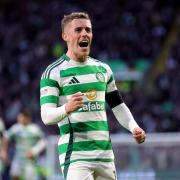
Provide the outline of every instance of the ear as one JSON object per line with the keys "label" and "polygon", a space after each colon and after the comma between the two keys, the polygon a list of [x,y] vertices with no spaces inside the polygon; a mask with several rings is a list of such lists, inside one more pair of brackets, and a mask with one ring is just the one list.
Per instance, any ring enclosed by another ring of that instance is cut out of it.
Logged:
{"label": "ear", "polygon": [[64,32],[62,34],[62,39],[66,42],[68,42],[69,38],[68,34]]}

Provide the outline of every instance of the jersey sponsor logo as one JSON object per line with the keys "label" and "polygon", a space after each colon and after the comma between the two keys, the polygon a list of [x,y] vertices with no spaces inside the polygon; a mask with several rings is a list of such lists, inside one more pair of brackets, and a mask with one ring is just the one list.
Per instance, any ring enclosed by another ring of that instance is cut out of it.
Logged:
{"label": "jersey sponsor logo", "polygon": [[73,84],[80,83],[77,78],[73,76],[69,83],[69,84]]}
{"label": "jersey sponsor logo", "polygon": [[80,112],[95,111],[101,111],[105,110],[105,103],[104,102],[100,102],[96,101],[97,102],[88,102],[83,104],[83,107],[78,110]]}
{"label": "jersey sponsor logo", "polygon": [[96,90],[92,89],[90,91],[89,89],[86,93],[86,97],[89,99],[87,100],[95,100],[97,96],[97,94]]}
{"label": "jersey sponsor logo", "polygon": [[96,74],[96,79],[100,82],[105,82],[105,77],[103,73],[99,72],[97,73]]}

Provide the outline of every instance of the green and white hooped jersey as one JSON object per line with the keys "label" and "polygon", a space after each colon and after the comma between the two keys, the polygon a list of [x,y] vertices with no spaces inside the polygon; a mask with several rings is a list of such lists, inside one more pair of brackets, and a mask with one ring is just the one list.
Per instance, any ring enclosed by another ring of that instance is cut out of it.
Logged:
{"label": "green and white hooped jersey", "polygon": [[10,140],[14,140],[15,144],[15,149],[14,160],[16,160],[20,162],[22,162],[27,159],[26,157],[26,153],[36,145],[38,141],[44,137],[44,134],[42,130],[36,124],[32,123],[29,124],[25,126],[21,124],[17,123],[16,123],[7,130],[6,130],[4,134],[6,138],[7,138]]}
{"label": "green and white hooped jersey", "polygon": [[73,61],[64,54],[60,59],[49,65],[42,75],[40,86],[41,86],[41,95],[40,99],[41,107],[50,105],[56,107],[65,104],[72,95],[78,92],[84,93],[83,100],[83,107],[80,109],[72,113],[58,123],[58,126],[60,130],[60,137],[58,145],[60,164],[63,169],[72,162],[81,161],[95,161],[108,162],[113,161],[114,157],[111,143],[109,135],[109,131],[106,114],[105,95],[106,93],[117,90],[111,69],[108,65],[89,57],[86,62],[82,63]]}

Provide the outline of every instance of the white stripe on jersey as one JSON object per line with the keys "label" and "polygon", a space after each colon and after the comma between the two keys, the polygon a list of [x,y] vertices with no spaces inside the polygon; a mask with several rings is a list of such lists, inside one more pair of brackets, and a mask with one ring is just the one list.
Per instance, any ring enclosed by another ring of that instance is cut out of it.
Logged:
{"label": "white stripe on jersey", "polygon": [[[72,123],[83,122],[96,121],[100,120],[98,121],[107,121],[107,118],[105,110],[104,112],[103,110],[100,114],[97,110],[97,112],[93,111],[95,112],[85,112],[77,113],[73,113],[70,115],[69,116],[70,122]],[[63,125],[68,124],[69,122],[67,118],[64,119],[60,122],[58,124],[59,127]],[[82,118],[83,117],[85,118]]]}
{"label": "white stripe on jersey", "polygon": [[[84,158],[89,159],[104,158],[109,158],[114,159],[114,155],[112,151],[113,150],[108,150],[104,151],[100,150],[94,150],[92,151],[73,151],[71,155],[70,161],[78,159],[82,159]],[[63,163],[65,159],[66,153],[61,154],[63,155],[59,155],[60,162],[61,164]]]}
{"label": "white stripe on jersey", "polygon": [[106,92],[108,93],[113,91],[117,90],[117,89],[114,79],[112,82],[108,84]]}
{"label": "white stripe on jersey", "polygon": [[55,87],[51,87],[47,86],[42,88],[41,87],[40,94],[41,92],[41,97],[47,96],[50,95],[59,96],[59,89]]}
{"label": "white stripe on jersey", "polygon": [[[96,96],[97,96],[95,100],[96,101],[104,101],[105,97],[105,95],[104,91],[96,91]],[[60,104],[64,104],[73,96],[71,95],[63,95],[65,96],[60,96]],[[83,102],[91,101],[87,98],[86,93],[84,93],[83,98]]]}
{"label": "white stripe on jersey", "polygon": [[[97,77],[96,79],[96,74],[87,74],[85,75],[81,75],[71,76],[65,77],[61,77],[61,79],[63,83],[63,84],[61,85],[66,86],[72,85],[74,84],[71,84],[69,84],[69,83],[73,77],[77,77],[76,78],[79,82],[80,83],[76,83],[78,82],[74,83],[75,84],[73,85],[77,85],[78,84],[84,84],[89,83],[98,82]],[[108,79],[105,79],[105,83],[107,80]],[[105,74],[104,77],[106,78]]]}
{"label": "white stripe on jersey", "polygon": [[[73,143],[74,142],[90,141],[95,140],[105,140],[109,139],[109,132],[107,131],[88,131],[84,132],[75,132],[73,133],[74,137]],[[64,144],[69,142],[69,134],[64,134],[66,135],[61,136],[59,140],[58,145]],[[87,140],[87,136],[89,137]]]}

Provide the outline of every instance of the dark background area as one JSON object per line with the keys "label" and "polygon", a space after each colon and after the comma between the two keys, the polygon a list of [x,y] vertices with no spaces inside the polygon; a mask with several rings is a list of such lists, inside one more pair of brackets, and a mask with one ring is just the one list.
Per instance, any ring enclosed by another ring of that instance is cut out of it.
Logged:
{"label": "dark background area", "polygon": [[[132,1],[128,0],[124,1],[112,0],[97,1],[91,0],[82,1],[78,0],[61,1],[55,0],[30,0],[26,1],[20,0],[1,0],[0,3],[0,115],[3,118],[7,129],[16,122],[16,115],[22,108],[29,109],[32,113],[34,122],[42,126],[47,134],[55,134],[59,132],[55,126],[44,127],[40,117],[39,96],[39,82],[42,73],[47,66],[59,57],[66,52],[66,47],[61,38],[60,22],[64,15],[76,11],[83,11],[88,12],[92,20],[94,37],[92,47],[91,56],[107,63],[113,66],[113,63],[121,65],[116,68],[116,79],[124,100],[129,107],[139,125],[148,132],[176,132],[180,130],[180,95],[179,91],[180,81],[180,38],[179,21],[176,22],[179,16],[179,1],[162,0]],[[114,133],[124,131],[117,122],[108,108],[108,115],[111,132]],[[141,79],[134,80],[129,74],[134,71],[142,74]],[[127,82],[118,76],[118,72],[125,72],[129,78]],[[163,70],[155,69],[158,63]],[[162,58],[160,58],[164,51],[168,53]],[[173,41],[168,41],[173,36]]]}

